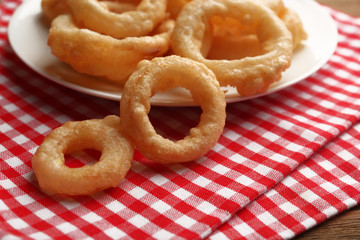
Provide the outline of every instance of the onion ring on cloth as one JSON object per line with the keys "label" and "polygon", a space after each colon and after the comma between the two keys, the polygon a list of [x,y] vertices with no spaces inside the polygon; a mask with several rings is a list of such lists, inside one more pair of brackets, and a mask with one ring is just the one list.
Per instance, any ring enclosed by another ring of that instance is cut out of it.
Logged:
{"label": "onion ring on cloth", "polygon": [[103,7],[99,0],[68,0],[67,2],[71,9],[75,19],[78,24],[84,26],[84,27],[102,34],[111,36],[115,38],[123,38],[131,36],[142,36],[149,33],[162,21],[166,18],[166,4],[167,0],[143,0],[137,5],[136,10],[119,13],[112,12],[108,9]]}
{"label": "onion ring on cloth", "polygon": [[[225,122],[226,114],[225,110],[226,104],[223,91],[220,88],[215,76],[204,64],[174,55],[166,57],[156,58],[150,61],[145,60],[140,62],[137,69],[130,77],[125,85],[120,103],[121,128],[125,134],[127,134],[141,154],[151,160],[162,163],[172,163],[185,162],[197,159],[207,153],[216,143],[223,130]],[[192,95],[194,102],[201,106],[202,112],[198,125],[190,130],[190,134],[184,138],[175,142],[169,139],[164,138],[157,134],[149,119],[148,114],[151,108],[150,99],[157,91],[164,91],[177,87],[183,87],[189,90]]]}
{"label": "onion ring on cloth", "polygon": [[76,71],[93,76],[105,77],[109,80],[116,82],[120,84],[124,84],[129,76],[136,68],[137,63],[144,59],[151,59],[155,57],[161,56],[167,52],[170,47],[170,39],[172,31],[174,27],[174,20],[167,20],[160,25],[153,36],[133,37],[129,37],[122,39],[118,39],[103,35],[87,29],[82,29],[75,25],[73,18],[69,15],[60,15],[52,21],[52,23],[49,34],[48,43],[53,54],[61,61],[70,64]]}
{"label": "onion ring on cloth", "polygon": [[[282,72],[290,66],[292,58],[292,36],[286,27],[283,21],[270,9],[257,1],[247,0],[238,1],[234,0],[193,0],[184,6],[177,19],[172,39],[172,46],[173,52],[177,55],[195,60],[203,63],[214,72],[221,86],[235,86],[240,95],[245,96],[252,95],[266,91],[270,84],[280,79]],[[206,59],[201,53],[199,48],[206,32],[206,24],[213,16],[228,17],[235,18],[245,25],[255,26],[256,32],[260,42],[262,55],[234,60],[214,60]]]}
{"label": "onion ring on cloth", "polygon": [[[34,155],[32,161],[32,166],[40,186],[43,191],[49,194],[72,195],[89,195],[98,191],[111,187],[116,187],[125,176],[131,166],[134,150],[133,146],[120,131],[120,120],[118,116],[109,115],[103,119],[93,119],[89,120],[68,122],[53,130],[43,141]],[[86,148],[91,148],[102,152],[100,159],[94,165],[88,165],[78,168],[70,168],[65,165],[65,159],[64,154],[70,153]]]}

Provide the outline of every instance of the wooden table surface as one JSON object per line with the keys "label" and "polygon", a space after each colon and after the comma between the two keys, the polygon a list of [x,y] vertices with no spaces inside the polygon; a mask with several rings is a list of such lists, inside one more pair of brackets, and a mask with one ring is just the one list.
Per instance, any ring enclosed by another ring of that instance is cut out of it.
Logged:
{"label": "wooden table surface", "polygon": [[[352,209],[335,217],[296,237],[296,240],[312,240],[317,239],[336,240],[351,240],[360,239],[360,206]],[[355,17],[360,17],[360,0],[316,0],[321,4],[323,4],[335,9],[339,10],[348,14]]]}
{"label": "wooden table surface", "polygon": [[[360,205],[327,221],[301,234],[294,239],[299,240],[316,240],[320,239],[333,240],[351,240],[360,239]],[[360,17],[360,0],[315,0],[318,2],[351,15],[351,16]]]}

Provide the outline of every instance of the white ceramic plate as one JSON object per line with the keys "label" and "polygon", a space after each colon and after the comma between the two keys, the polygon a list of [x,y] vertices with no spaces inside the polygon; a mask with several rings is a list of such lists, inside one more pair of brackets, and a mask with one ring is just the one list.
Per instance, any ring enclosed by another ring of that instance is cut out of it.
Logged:
{"label": "white ceramic plate", "polygon": [[[59,84],[77,91],[102,98],[117,100],[121,99],[122,89],[112,83],[77,73],[67,65],[57,60],[51,53],[47,45],[48,27],[44,22],[42,17],[40,4],[41,0],[27,0],[17,8],[10,21],[8,32],[10,43],[16,54],[31,68],[40,74],[53,81]],[[304,43],[304,46],[294,54],[292,65],[288,70],[284,72],[282,79],[278,82],[272,85],[270,89],[265,93],[249,97],[243,97],[239,96],[234,88],[225,88],[226,92],[226,100],[228,103],[241,101],[261,96],[272,93],[290,86],[302,80],[318,70],[323,65],[327,62],[334,52],[337,45],[338,37],[337,28],[332,18],[319,4],[312,0],[284,0],[285,4],[296,11],[301,18],[309,37]],[[181,88],[177,88],[163,93],[158,93],[150,99],[153,105],[168,106],[189,106],[194,105],[190,94]]]}

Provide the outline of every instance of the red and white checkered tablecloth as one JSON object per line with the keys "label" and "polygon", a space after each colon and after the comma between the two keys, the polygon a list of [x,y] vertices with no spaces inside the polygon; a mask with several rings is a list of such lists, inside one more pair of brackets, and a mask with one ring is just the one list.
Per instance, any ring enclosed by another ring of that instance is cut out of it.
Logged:
{"label": "red and white checkered tablecloth", "polygon": [[322,148],[302,164],[292,173],[286,177],[278,184],[260,197],[235,214],[232,218],[212,233],[209,239],[289,239],[337,214],[357,205],[360,200],[360,122],[357,122],[353,127]]}
{"label": "red and white checkered tablecloth", "polygon": [[[22,1],[4,0],[0,7],[0,239],[9,239],[194,239],[204,238],[215,239],[242,238],[251,239],[277,239],[290,238],[335,215],[358,204],[360,200],[360,83],[360,20],[326,7],[339,26],[339,43],[335,53],[326,65],[313,75],[293,86],[279,92],[247,101],[228,104],[225,129],[216,146],[207,154],[198,160],[184,164],[164,165],[150,162],[136,151],[131,169],[119,186],[90,197],[76,197],[69,199],[50,197],[40,191],[31,167],[31,157],[47,133],[67,121],[100,118],[110,114],[119,114],[119,103],[82,94],[58,85],[36,74],[19,60],[11,49],[7,37],[7,26],[12,13]],[[197,124],[201,109],[194,107],[152,107],[150,115],[151,120],[161,134],[177,138],[183,137],[191,127]],[[71,161],[68,165],[78,166],[89,154],[84,152]]]}

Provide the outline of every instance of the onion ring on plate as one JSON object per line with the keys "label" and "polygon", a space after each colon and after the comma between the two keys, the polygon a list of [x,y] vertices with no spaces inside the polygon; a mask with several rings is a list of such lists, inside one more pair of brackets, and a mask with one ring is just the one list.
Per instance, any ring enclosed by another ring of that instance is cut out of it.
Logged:
{"label": "onion ring on plate", "polygon": [[[34,155],[32,161],[32,166],[38,181],[41,189],[48,194],[71,195],[89,195],[107,188],[116,187],[125,176],[131,166],[134,150],[133,146],[120,131],[120,121],[119,117],[110,115],[102,119],[95,119],[80,121],[68,122],[53,130],[43,141]],[[64,154],[85,149],[90,148],[103,152],[99,161],[92,165],[88,165],[78,168],[70,168],[65,165],[65,159]]]}
{"label": "onion ring on plate", "polygon": [[[240,95],[245,96],[252,95],[266,91],[271,83],[280,79],[282,72],[290,66],[292,55],[292,37],[285,25],[274,12],[257,1],[245,0],[240,1],[230,0],[210,0],[206,1],[198,0],[194,0],[184,6],[177,19],[172,39],[172,48],[175,54],[195,60],[203,63],[214,72],[221,86],[226,86],[230,85],[236,87]],[[256,26],[256,30],[261,46],[262,55],[235,60],[210,60],[205,58],[200,51],[198,42],[202,41],[205,31],[205,23],[212,17],[217,15],[223,17],[231,17],[237,19],[242,23]]]}
{"label": "onion ring on plate", "polygon": [[73,18],[69,15],[61,15],[53,20],[49,34],[48,43],[53,53],[59,60],[69,64],[78,72],[94,76],[102,76],[110,80],[120,84],[124,84],[129,76],[136,68],[137,63],[144,59],[151,59],[155,57],[161,56],[167,52],[170,46],[170,38],[174,25],[174,20],[167,20],[160,25],[153,36],[133,37],[118,39],[103,35],[87,29],[81,29],[75,25]]}
{"label": "onion ring on plate", "polygon": [[[220,88],[215,76],[204,64],[174,55],[166,57],[156,58],[150,61],[145,60],[140,62],[136,71],[131,75],[124,88],[120,104],[121,127],[124,133],[127,134],[141,154],[154,161],[162,163],[170,163],[185,162],[197,159],[207,153],[216,143],[223,130],[226,114],[225,110],[226,104],[223,91]],[[157,134],[149,119],[148,114],[150,110],[150,98],[158,91],[164,91],[176,87],[183,87],[189,90],[192,95],[194,102],[200,105],[202,109],[202,113],[198,125],[190,130],[190,134],[184,138],[175,142],[169,139],[164,138]]]}
{"label": "onion ring on plate", "polygon": [[102,6],[98,0],[68,0],[67,2],[71,9],[74,17],[77,23],[91,30],[116,38],[123,38],[131,36],[143,36],[149,33],[162,21],[166,18],[166,4],[167,0],[143,0],[137,5],[136,10],[120,13],[120,14],[112,12]]}

